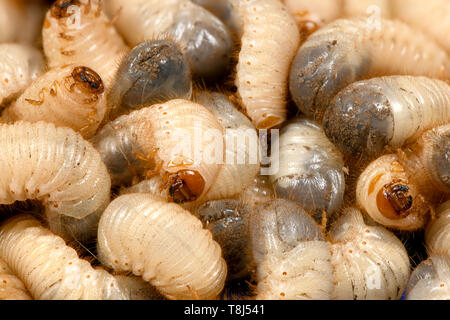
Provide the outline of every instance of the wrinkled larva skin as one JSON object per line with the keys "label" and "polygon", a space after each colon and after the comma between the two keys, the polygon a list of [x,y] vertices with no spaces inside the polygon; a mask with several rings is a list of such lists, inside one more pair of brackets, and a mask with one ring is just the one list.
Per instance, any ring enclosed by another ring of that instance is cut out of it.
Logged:
{"label": "wrinkled larva skin", "polygon": [[131,271],[134,275],[139,276],[153,285],[169,299],[214,299],[223,289],[227,273],[227,267],[221,255],[221,248],[212,238],[211,233],[203,228],[200,220],[176,204],[166,202],[161,198],[147,194],[140,193],[123,195],[113,200],[101,217],[98,233],[98,252],[100,261],[105,265],[119,272],[124,271]]}
{"label": "wrinkled larva skin", "polygon": [[425,232],[425,241],[429,251],[432,253],[440,253],[446,255],[448,258],[450,255],[450,231],[449,233],[450,225],[450,201],[447,201],[436,208],[435,219],[431,221],[427,226]]}
{"label": "wrinkled larva skin", "polygon": [[353,83],[337,94],[326,110],[323,122],[325,132],[329,139],[346,155],[357,157],[371,157],[380,155],[384,150],[386,146],[396,148],[415,141],[424,131],[449,122],[450,118],[450,85],[440,80],[423,77],[405,76],[388,76],[361,81]]}
{"label": "wrinkled larva skin", "polygon": [[410,264],[407,252],[401,241],[393,233],[382,227],[365,225],[362,214],[357,210],[352,208],[344,211],[343,216],[339,218],[333,226],[328,235],[331,245],[332,256],[331,261],[333,265],[335,286],[332,298],[342,300],[377,300],[381,299],[386,300],[400,299],[408,280],[410,273]]}
{"label": "wrinkled larva skin", "polygon": [[44,58],[40,51],[27,45],[24,45],[8,43],[9,44],[0,44],[0,106],[6,101],[14,98],[25,90],[29,84],[36,79],[44,72],[45,66]]}
{"label": "wrinkled larva skin", "polygon": [[32,300],[32,298],[21,280],[15,276],[9,267],[4,260],[0,258],[0,300]]}
{"label": "wrinkled larva skin", "polygon": [[87,260],[80,259],[75,250],[65,244],[64,240],[43,227],[37,220],[27,215],[19,215],[5,222],[0,229],[0,255],[8,264],[13,272],[22,280],[34,299],[39,300],[115,300],[130,299],[119,287],[116,279],[103,269],[94,269]]}
{"label": "wrinkled larva skin", "polygon": [[233,4],[237,10],[243,27],[242,31],[241,44],[236,72],[235,84],[238,90],[238,94],[248,115],[252,120],[257,129],[264,129],[271,128],[285,121],[287,116],[286,108],[288,77],[290,65],[300,43],[300,35],[295,20],[282,3],[276,0],[232,0]]}
{"label": "wrinkled larva skin", "polygon": [[232,49],[231,36],[227,28],[222,22],[206,9],[187,0],[110,0],[105,3],[105,11],[111,17],[117,16],[115,23],[116,27],[130,45],[134,46],[141,42],[157,38],[161,35],[166,35],[181,44],[191,67],[192,73],[197,76],[212,79],[224,74],[227,70]]}
{"label": "wrinkled larva skin", "polygon": [[271,182],[278,197],[296,201],[319,221],[324,215],[329,216],[341,207],[345,190],[344,165],[343,158],[333,145],[326,137],[321,127],[312,121],[301,118],[295,118],[282,128],[279,138],[280,153],[278,162],[271,165],[279,168],[278,172],[270,177]]}
{"label": "wrinkled larva skin", "polygon": [[108,102],[110,105],[110,119],[114,119],[121,115],[142,107],[142,106],[160,103],[176,98],[187,99],[191,99],[192,89],[191,72],[187,59],[176,42],[169,40],[155,40],[141,43],[134,47],[124,60],[122,61],[115,77],[114,84],[108,96]]}
{"label": "wrinkled larva skin", "polygon": [[[40,200],[43,204],[52,229],[67,237],[65,226],[61,224],[62,216],[67,216],[79,220],[82,224],[84,219],[91,220],[90,215],[95,215],[104,208],[110,199],[110,178],[98,152],[78,134],[68,128],[56,128],[53,124],[42,122],[30,123],[20,121],[10,125],[4,124],[0,125],[0,173],[0,204],[11,204],[17,201],[23,201],[30,199]],[[76,233],[75,238],[83,236]]]}
{"label": "wrinkled larva skin", "polygon": [[257,266],[257,292],[256,299],[260,300],[271,299],[275,300],[284,299],[290,300],[297,299],[330,299],[333,288],[333,280],[330,249],[320,228],[313,219],[303,209],[293,202],[286,200],[274,200],[258,207],[253,210],[249,220],[250,232],[250,238],[254,260]]}
{"label": "wrinkled larva skin", "polygon": [[102,2],[98,1],[84,0],[57,0],[47,12],[42,31],[44,53],[47,58],[50,69],[51,68],[68,64],[74,64],[83,65],[91,68],[97,72],[104,82],[106,88],[110,88],[115,74],[120,62],[129,50],[121,37],[117,32],[114,27],[102,11]]}
{"label": "wrinkled larva skin", "polygon": [[428,34],[438,43],[450,53],[450,35],[444,30],[449,30],[450,26],[450,3],[446,0],[432,0],[428,1],[414,0],[393,0],[395,1],[390,1],[393,8],[394,14],[395,17],[407,23],[417,29],[419,29]]}
{"label": "wrinkled larva skin", "polygon": [[[194,94],[194,100],[211,111],[225,130],[225,134],[224,138],[225,146],[223,164],[215,182],[208,193],[208,200],[231,198],[235,196],[252,183],[259,172],[260,167],[259,160],[259,143],[257,131],[250,120],[236,108],[236,106],[228,99],[226,95],[216,92],[211,92],[204,91]],[[256,153],[256,157],[252,158],[253,157]]]}
{"label": "wrinkled larva skin", "polygon": [[[120,117],[114,121],[106,124],[92,140],[94,145],[101,155],[112,177],[113,185],[129,183],[132,176],[140,171],[147,175],[160,175],[165,184],[164,189],[168,199],[180,203],[198,200],[204,197],[214,183],[222,165],[216,162],[214,157],[219,151],[223,153],[223,128],[211,112],[200,104],[181,99],[175,99],[162,104],[157,104],[141,109]],[[199,128],[204,132],[211,132],[215,134],[212,140],[197,132]],[[203,146],[203,152],[196,157],[197,152],[195,148]]]}
{"label": "wrinkled larva skin", "polygon": [[107,111],[106,97],[102,80],[96,72],[88,67],[72,65],[65,65],[67,66],[54,68],[48,71],[33,82],[24,92],[21,96],[6,109],[2,115],[2,119],[13,121],[23,120],[29,122],[47,121],[52,123],[59,127],[68,127],[79,133],[86,138],[93,136],[97,130]]}
{"label": "wrinkled larva skin", "polygon": [[450,258],[448,255],[432,254],[429,258],[418,265],[412,273],[406,289],[406,294],[405,296],[406,300],[450,300]]}
{"label": "wrinkled larva skin", "polygon": [[321,121],[324,113],[334,96],[348,85],[357,81],[379,76],[390,75],[420,75],[435,78],[450,78],[450,61],[446,52],[435,43],[423,34],[398,21],[381,19],[375,24],[365,16],[364,18],[340,19],[333,22],[311,35],[298,51],[291,68],[289,81],[290,93],[299,110],[308,117]]}
{"label": "wrinkled larva skin", "polygon": [[163,178],[157,175],[142,181],[131,186],[126,188],[122,188],[120,191],[120,195],[132,193],[147,193],[164,198],[168,196],[167,195],[164,189],[164,183]]}
{"label": "wrinkled larva skin", "polygon": [[450,165],[450,157],[448,157],[450,136],[450,125],[445,125],[425,132],[416,143],[394,154],[384,155],[373,161],[358,178],[356,189],[356,198],[358,205],[376,221],[389,227],[407,230],[413,230],[423,227],[428,213],[433,205],[442,201],[444,197],[450,193],[450,185],[448,177],[448,172]]}
{"label": "wrinkled larva skin", "polygon": [[259,175],[254,178],[252,183],[241,192],[239,198],[242,202],[249,206],[256,207],[264,203],[272,201],[275,197],[275,196],[272,184],[271,184],[268,176]]}
{"label": "wrinkled larva skin", "polygon": [[162,294],[158,292],[156,288],[150,285],[140,277],[129,275],[114,275],[115,278],[121,291],[123,291],[126,296],[130,298],[130,300],[165,300],[165,298]]}
{"label": "wrinkled larva skin", "polygon": [[199,217],[205,227],[211,231],[214,240],[219,243],[222,249],[222,253],[228,267],[228,273],[227,280],[229,281],[248,277],[253,268],[251,258],[251,252],[248,239],[248,218],[251,212],[251,208],[238,200],[232,199],[225,199],[206,202],[195,210],[195,215]]}

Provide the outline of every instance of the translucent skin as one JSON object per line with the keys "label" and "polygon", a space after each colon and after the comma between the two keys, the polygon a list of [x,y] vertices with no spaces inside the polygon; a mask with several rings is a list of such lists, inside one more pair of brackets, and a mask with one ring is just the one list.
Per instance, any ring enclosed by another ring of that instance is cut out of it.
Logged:
{"label": "translucent skin", "polygon": [[105,265],[117,271],[130,271],[152,284],[169,299],[192,299],[196,296],[200,299],[214,299],[223,288],[227,273],[226,263],[221,256],[221,248],[212,238],[211,233],[207,230],[203,229],[201,221],[176,204],[166,202],[161,198],[147,194],[125,194],[113,200],[101,217],[98,233],[98,251],[100,261]]}
{"label": "translucent skin", "polygon": [[308,39],[299,49],[291,67],[289,83],[291,95],[299,110],[308,117],[321,121],[325,111],[336,94],[350,84],[360,80],[386,75],[420,75],[443,79],[448,78],[450,74],[450,65],[447,53],[425,35],[398,21],[381,19],[375,25],[369,18],[355,18],[351,19],[340,19],[333,22],[311,35]]}
{"label": "translucent skin", "polygon": [[155,40],[141,43],[134,47],[124,60],[121,63],[115,77],[114,84],[108,96],[108,100],[110,107],[109,119],[114,119],[121,115],[140,108],[146,105],[151,105],[157,103],[161,103],[175,98],[190,99],[192,91],[191,73],[188,61],[176,42],[169,40]]}
{"label": "translucent skin", "polygon": [[32,300],[32,298],[21,280],[14,275],[14,274],[4,260],[0,258],[0,300]]}
{"label": "translucent skin", "polygon": [[324,212],[329,216],[341,206],[343,199],[345,187],[345,182],[343,170],[344,163],[341,155],[326,137],[322,128],[312,121],[300,118],[295,118],[282,128],[279,139],[280,151],[279,163],[271,164],[279,167],[278,173],[270,177],[272,183],[277,196],[298,202],[304,209],[320,221]]}
{"label": "translucent skin", "polygon": [[442,254],[450,257],[450,234],[449,230],[450,226],[450,201],[446,201],[446,202],[440,205],[436,208],[435,219],[431,221],[427,226],[425,232],[425,241],[428,248],[429,252],[436,254]]}

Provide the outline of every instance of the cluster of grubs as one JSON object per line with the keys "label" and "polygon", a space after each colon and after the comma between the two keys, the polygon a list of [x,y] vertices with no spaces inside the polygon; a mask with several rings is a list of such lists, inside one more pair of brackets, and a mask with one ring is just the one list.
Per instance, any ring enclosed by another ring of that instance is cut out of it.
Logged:
{"label": "cluster of grubs", "polygon": [[450,0],[61,0],[0,0],[0,299],[339,299],[450,299],[450,37]]}

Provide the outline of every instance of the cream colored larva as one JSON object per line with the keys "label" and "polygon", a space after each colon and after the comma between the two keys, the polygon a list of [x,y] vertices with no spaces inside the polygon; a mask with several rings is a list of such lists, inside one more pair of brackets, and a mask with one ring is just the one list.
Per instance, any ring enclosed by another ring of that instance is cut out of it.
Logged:
{"label": "cream colored larva", "polygon": [[84,65],[91,68],[97,72],[104,82],[106,89],[110,87],[121,60],[129,50],[125,43],[114,27],[102,11],[102,1],[80,0],[76,1],[68,0],[58,0],[53,3],[46,15],[42,32],[44,52],[50,68],[72,64]]}
{"label": "cream colored larva", "polygon": [[450,122],[450,87],[446,82],[419,76],[388,76],[355,82],[338,93],[327,108],[323,121],[324,129],[327,136],[345,155],[356,157],[372,157],[380,155],[386,147],[399,148],[406,144],[414,142],[424,131]]}
{"label": "cream colored larva", "polygon": [[358,205],[373,219],[384,226],[405,230],[415,230],[423,227],[433,206],[443,200],[446,195],[450,194],[450,181],[449,176],[450,160],[448,156],[450,152],[450,125],[445,125],[426,132],[415,144],[398,152],[398,154],[388,154],[382,156],[370,163],[358,179],[356,189],[356,198]]}
{"label": "cream colored larva", "polygon": [[343,17],[367,16],[371,18],[368,20],[375,24],[377,23],[377,19],[380,19],[381,17],[390,19],[392,16],[391,2],[394,2],[391,0],[344,0],[343,9]]}
{"label": "cream colored larva", "polygon": [[56,67],[50,70],[34,81],[17,100],[7,107],[2,115],[2,119],[10,121],[15,121],[22,120],[30,122],[36,122],[41,120],[53,123],[59,127],[69,127],[76,131],[81,133],[83,137],[88,138],[94,135],[103,119],[107,110],[106,97],[103,82],[99,75],[93,70],[87,67],[72,65],[68,65],[61,67]]}
{"label": "cream colored larva", "polygon": [[29,293],[24,284],[11,270],[4,260],[0,258],[0,300],[31,300],[32,298]]}
{"label": "cream colored larva", "polygon": [[275,200],[261,205],[253,210],[249,221],[251,246],[254,260],[257,267],[256,275],[257,281],[256,300],[273,300],[330,299],[334,287],[333,272],[331,262],[330,247],[317,223],[299,206],[293,202],[286,200]]}
{"label": "cream colored larva", "polygon": [[407,75],[426,76],[433,78],[448,79],[450,75],[450,62],[447,52],[426,35],[397,20],[390,20],[383,18],[377,19],[376,23],[366,17],[336,20],[312,34],[299,49],[291,67],[289,83],[291,96],[299,109],[308,117],[321,121],[325,111],[336,94],[350,84],[357,81],[374,77],[393,75]]}
{"label": "cream colored larva", "polygon": [[288,78],[290,66],[300,43],[300,35],[295,20],[284,5],[279,0],[233,0],[232,2],[240,16],[242,26],[241,47],[239,54],[235,82],[241,102],[257,129],[271,128],[284,122],[287,116],[286,105],[288,90]]}
{"label": "cream colored larva", "polygon": [[105,270],[99,268],[94,269],[88,261],[80,258],[75,250],[67,245],[61,237],[57,236],[41,225],[36,219],[26,215],[18,215],[6,221],[0,228],[0,255],[8,264],[11,269],[23,282],[34,299],[41,300],[120,300],[129,298],[119,286],[117,280]]}
{"label": "cream colored larva", "polygon": [[[45,207],[46,213],[51,229],[68,237],[83,238],[83,234],[88,233],[87,238],[95,229],[95,222],[110,200],[110,178],[100,156],[93,146],[72,130],[68,128],[57,128],[52,124],[44,122],[30,123],[20,121],[10,125],[6,124],[0,125],[0,173],[0,204],[11,204],[16,201],[35,200],[40,200]],[[85,221],[90,221],[92,225],[85,225]],[[85,227],[80,229],[76,228],[78,224]]]}
{"label": "cream colored larva", "polygon": [[227,267],[221,255],[221,248],[212,238],[212,234],[207,230],[203,228],[201,221],[175,203],[168,203],[163,199],[149,194],[139,193],[123,195],[113,200],[101,217],[98,232],[98,253],[100,261],[105,265],[117,271],[129,271],[149,282],[169,299],[214,299],[223,289],[227,273]]}
{"label": "cream colored larva", "polygon": [[450,257],[450,200],[437,207],[435,216],[435,220],[430,221],[425,230],[425,241],[428,248],[429,252],[434,253],[438,253],[446,255]]}
{"label": "cream colored larva", "polygon": [[40,51],[30,46],[11,43],[7,43],[3,44],[0,44],[0,106],[6,101],[16,98],[19,94],[23,92],[30,83],[38,78],[45,71],[45,63],[44,58]]}

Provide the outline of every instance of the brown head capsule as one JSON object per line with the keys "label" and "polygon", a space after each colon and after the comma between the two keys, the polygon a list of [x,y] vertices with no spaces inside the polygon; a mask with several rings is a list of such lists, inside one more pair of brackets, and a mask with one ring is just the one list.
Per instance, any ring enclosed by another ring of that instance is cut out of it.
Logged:
{"label": "brown head capsule", "polygon": [[389,183],[384,186],[377,194],[377,203],[378,207],[383,214],[388,217],[392,219],[399,219],[404,217],[410,214],[408,210],[412,207],[413,197],[409,194],[409,190],[408,186],[400,183]]}
{"label": "brown head capsule", "polygon": [[59,1],[55,1],[55,2],[50,9],[50,12],[53,18],[65,18],[70,16],[74,13],[69,11],[69,7],[73,5],[78,5],[81,3],[77,0],[57,0]]}
{"label": "brown head capsule", "polygon": [[198,172],[190,170],[183,170],[171,176],[168,183],[170,184],[169,191],[170,196],[175,203],[182,203],[191,201],[195,201],[202,193],[205,186],[205,182],[202,176]]}
{"label": "brown head capsule", "polygon": [[78,85],[79,85],[83,88],[88,92],[93,93],[100,94],[104,92],[104,88],[102,80],[98,74],[93,70],[87,67],[80,66],[73,69],[72,76]]}

